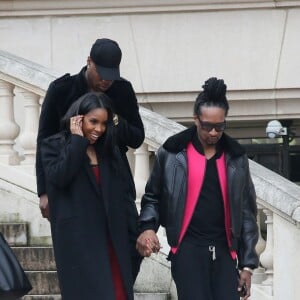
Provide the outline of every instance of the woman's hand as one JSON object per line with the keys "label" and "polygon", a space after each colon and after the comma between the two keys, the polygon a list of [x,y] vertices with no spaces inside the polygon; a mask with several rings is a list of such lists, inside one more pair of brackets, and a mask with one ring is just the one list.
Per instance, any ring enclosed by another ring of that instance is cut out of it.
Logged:
{"label": "woman's hand", "polygon": [[72,134],[76,134],[82,136],[83,136],[82,125],[83,119],[83,115],[78,115],[71,118],[70,119],[70,131]]}

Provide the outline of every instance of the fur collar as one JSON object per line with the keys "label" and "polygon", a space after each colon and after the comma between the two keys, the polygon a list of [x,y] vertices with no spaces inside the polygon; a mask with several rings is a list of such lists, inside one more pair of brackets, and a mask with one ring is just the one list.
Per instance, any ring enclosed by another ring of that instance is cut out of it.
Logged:
{"label": "fur collar", "polygon": [[[185,149],[190,141],[191,141],[194,134],[196,134],[196,127],[195,125],[191,127],[172,136],[167,139],[163,145],[164,149],[170,152],[176,153],[181,151]],[[244,148],[235,140],[226,134],[224,132],[219,142],[222,143],[223,149],[224,147],[225,152],[229,153],[232,157],[238,157],[244,155],[246,152]]]}

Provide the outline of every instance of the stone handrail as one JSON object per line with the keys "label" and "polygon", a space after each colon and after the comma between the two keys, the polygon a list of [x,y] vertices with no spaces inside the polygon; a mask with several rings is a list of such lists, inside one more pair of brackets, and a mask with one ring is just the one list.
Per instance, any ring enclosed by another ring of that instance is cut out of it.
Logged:
{"label": "stone handrail", "polygon": [[44,96],[49,83],[60,75],[54,71],[38,64],[14,55],[5,51],[0,50],[0,78],[22,88],[35,93],[41,96]]}
{"label": "stone handrail", "polygon": [[253,179],[255,186],[258,202],[262,204],[266,207],[280,215],[287,220],[295,225],[299,226],[300,222],[300,187],[294,183],[290,181],[262,166],[250,160],[250,167]]}

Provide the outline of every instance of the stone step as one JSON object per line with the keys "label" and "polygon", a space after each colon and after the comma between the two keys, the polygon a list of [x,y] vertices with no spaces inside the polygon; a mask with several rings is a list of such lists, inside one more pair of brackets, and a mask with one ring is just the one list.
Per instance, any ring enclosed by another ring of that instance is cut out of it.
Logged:
{"label": "stone step", "polygon": [[14,252],[16,255],[24,270],[29,271],[40,271],[44,270],[51,271],[56,271],[55,259],[54,258],[53,248],[47,246],[45,247],[39,246],[35,247],[11,247]]}
{"label": "stone step", "polygon": [[[0,214],[0,218],[1,222],[6,223],[13,223],[20,220],[20,214],[16,212],[12,213],[14,212],[7,213],[9,212],[2,212],[1,210]],[[7,197],[8,194],[9,193],[0,189],[0,201],[2,200],[1,197],[7,199],[6,201],[8,201]]]}
{"label": "stone step", "polygon": [[[168,300],[169,298],[169,294],[167,293],[135,293],[134,296],[134,300]],[[27,295],[21,299],[25,300],[61,300],[61,296],[59,295]]]}
{"label": "stone step", "polygon": [[134,296],[134,300],[168,300],[170,297],[169,293],[135,293]]}
{"label": "stone step", "polygon": [[23,268],[28,276],[33,288],[30,294],[39,295],[51,295],[60,294],[56,270],[54,255],[52,247],[42,247],[11,247],[18,259]]}
{"label": "stone step", "polygon": [[[29,299],[52,299],[60,299],[60,292],[58,282],[57,275],[55,271],[40,271],[34,272],[30,271],[26,273],[33,287],[29,294],[25,297]],[[153,293],[149,293],[135,292],[134,300],[169,300],[169,293],[158,293],[160,292]]]}
{"label": "stone step", "polygon": [[46,296],[51,295],[59,295],[60,291],[58,283],[57,275],[56,271],[26,271],[26,273],[31,284],[33,288],[30,292],[29,295],[42,295]]}
{"label": "stone step", "polygon": [[22,300],[61,300],[61,296],[59,295],[27,295],[23,297]]}
{"label": "stone step", "polygon": [[[54,257],[53,248],[51,247],[42,247],[12,247],[12,249],[18,258],[26,273],[33,287],[28,296],[22,297],[26,300],[60,300],[60,293],[57,276]],[[167,300],[169,296],[168,293],[143,293],[139,291],[135,293],[135,300]]]}
{"label": "stone step", "polygon": [[9,245],[14,246],[26,246],[28,243],[28,224],[24,222],[0,222],[0,231],[3,235]]}
{"label": "stone step", "polygon": [[[56,270],[53,248],[48,246],[33,246],[31,247],[27,245],[28,241],[27,237],[28,231],[28,224],[20,222],[0,222],[0,230],[16,255],[27,275],[33,287],[29,294],[22,298],[22,300],[61,300],[59,287]],[[150,292],[142,292],[139,288],[134,295],[134,300],[166,300],[170,299],[169,293],[157,292],[152,293]]]}

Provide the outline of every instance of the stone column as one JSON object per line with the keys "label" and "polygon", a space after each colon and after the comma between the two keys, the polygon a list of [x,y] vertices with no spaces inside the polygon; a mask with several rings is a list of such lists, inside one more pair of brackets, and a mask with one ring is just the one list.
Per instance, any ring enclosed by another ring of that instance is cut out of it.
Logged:
{"label": "stone column", "polygon": [[[266,242],[262,236],[261,232],[261,228],[262,220],[261,216],[263,208],[260,204],[257,204],[258,211],[257,218],[257,223],[259,232],[259,236],[257,244],[255,248],[255,249],[257,253],[259,257],[265,249],[266,247]],[[252,278],[252,283],[260,283],[264,280],[266,279],[265,273],[265,269],[260,266],[254,271],[254,275]]]}
{"label": "stone column", "polygon": [[136,188],[137,200],[137,205],[139,210],[140,208],[140,203],[142,195],[144,194],[146,182],[147,182],[150,172],[150,168],[149,159],[150,153],[148,150],[148,145],[144,143],[134,152],[135,158],[134,179]]}
{"label": "stone column", "polygon": [[25,159],[22,162],[22,164],[34,164],[35,160],[36,146],[37,133],[38,129],[39,115],[39,106],[40,108],[39,102],[40,96],[22,88],[18,89],[22,95],[24,99],[24,127],[20,136],[20,145],[22,146]]}
{"label": "stone column", "polygon": [[14,149],[15,140],[19,134],[20,130],[19,126],[16,123],[14,117],[14,105],[13,101],[14,99],[14,95],[13,91],[14,89],[14,85],[5,81],[0,79],[0,132],[0,161],[7,164],[11,165],[15,165],[19,164],[20,160],[18,153]]}
{"label": "stone column", "polygon": [[264,287],[266,293],[272,296],[273,294],[273,212],[268,209],[263,209],[263,211],[266,215],[267,217],[266,221],[267,227],[267,237],[265,250],[261,253],[260,259],[262,266],[266,269],[265,273],[266,277],[266,280],[262,282],[262,286]]}
{"label": "stone column", "polygon": [[259,255],[265,250],[266,246],[266,242],[263,238],[261,232],[261,212],[263,211],[263,207],[261,205],[257,204],[258,211],[257,218],[257,223],[259,231],[259,236],[257,244],[255,248],[258,255]]}

